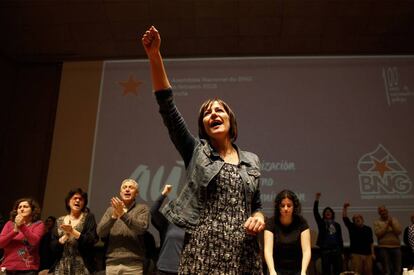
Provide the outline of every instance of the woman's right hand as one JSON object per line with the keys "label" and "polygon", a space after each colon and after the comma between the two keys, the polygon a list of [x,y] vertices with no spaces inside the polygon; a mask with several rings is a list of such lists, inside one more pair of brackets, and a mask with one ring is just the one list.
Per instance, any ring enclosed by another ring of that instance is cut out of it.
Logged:
{"label": "woman's right hand", "polygon": [[66,242],[69,238],[68,234],[65,233],[64,235],[59,238],[59,243],[61,244],[65,244]]}
{"label": "woman's right hand", "polygon": [[153,25],[143,34],[141,41],[150,62],[152,82],[153,91],[155,92],[169,88],[171,88],[164,66],[160,51],[160,47],[161,41],[160,35],[157,29]]}
{"label": "woman's right hand", "polygon": [[159,33],[157,29],[153,26],[151,26],[144,34],[142,37],[141,41],[144,48],[149,59],[159,54],[159,51],[161,42],[161,38]]}
{"label": "woman's right hand", "polygon": [[25,223],[24,218],[22,215],[18,214],[17,216],[16,214],[15,220],[16,221],[14,221],[17,228],[18,228],[23,224]]}

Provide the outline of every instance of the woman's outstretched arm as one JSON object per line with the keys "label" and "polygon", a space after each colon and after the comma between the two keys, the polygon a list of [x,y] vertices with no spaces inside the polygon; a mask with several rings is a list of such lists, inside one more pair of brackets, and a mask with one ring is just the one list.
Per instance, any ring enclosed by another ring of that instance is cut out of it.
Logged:
{"label": "woman's outstretched arm", "polygon": [[166,89],[171,87],[165,69],[160,51],[161,39],[160,35],[157,29],[153,25],[143,34],[141,41],[150,62],[151,68],[152,84],[154,92]]}

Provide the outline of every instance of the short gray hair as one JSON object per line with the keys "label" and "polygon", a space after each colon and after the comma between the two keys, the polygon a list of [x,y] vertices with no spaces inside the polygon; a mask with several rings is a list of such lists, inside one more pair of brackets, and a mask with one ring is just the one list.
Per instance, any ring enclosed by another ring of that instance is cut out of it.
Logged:
{"label": "short gray hair", "polygon": [[123,180],[121,184],[121,188],[125,183],[130,182],[134,184],[137,190],[139,190],[139,184],[133,179],[128,178],[128,179]]}

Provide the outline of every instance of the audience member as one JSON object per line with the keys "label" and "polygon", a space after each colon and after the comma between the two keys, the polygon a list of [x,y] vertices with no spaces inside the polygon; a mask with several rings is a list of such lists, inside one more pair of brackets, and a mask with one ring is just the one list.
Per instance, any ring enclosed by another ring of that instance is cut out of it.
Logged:
{"label": "audience member", "polygon": [[414,254],[414,224],[411,224],[408,229],[408,237],[409,245],[411,249],[411,250]]}
{"label": "audience member", "polygon": [[274,216],[266,221],[266,227],[264,233],[264,253],[267,266],[269,271],[269,275],[305,275],[311,258],[311,251],[310,230],[307,221],[300,215],[301,207],[299,200],[293,191],[287,190],[283,190],[276,196],[275,201]]}
{"label": "audience member", "polygon": [[40,269],[39,275],[47,274],[48,273],[51,266],[53,265],[54,261],[53,254],[51,248],[51,243],[53,231],[54,227],[55,227],[56,219],[54,216],[50,216],[46,218],[45,223],[44,221],[46,231],[44,235],[41,240],[39,249],[40,259],[40,266],[39,271]]}
{"label": "audience member", "polygon": [[[0,213],[0,232],[1,232],[5,224],[5,223],[2,213]],[[2,262],[3,258],[4,251],[1,247],[0,249],[0,263]]]}
{"label": "audience member", "polygon": [[414,214],[412,214],[410,218],[410,223],[411,221],[410,225],[407,226],[404,231],[403,238],[404,244],[410,247],[409,235],[409,231],[410,227],[414,224]]}
{"label": "audience member", "polygon": [[144,270],[144,264],[146,260],[146,251],[145,247],[144,234],[147,230],[149,226],[150,217],[148,205],[142,204],[137,204],[135,201],[139,191],[138,183],[132,179],[126,179],[121,183],[120,190],[120,198],[114,197],[110,200],[110,205],[103,216],[98,225],[98,234],[105,243],[106,267],[106,275],[117,274],[143,274]]}
{"label": "audience member", "polygon": [[408,248],[406,251],[407,251],[406,259],[408,259],[408,262],[413,269],[414,267],[414,221],[414,214],[412,214],[411,217],[411,224],[406,227],[404,231],[403,239],[404,243]]}
{"label": "audience member", "polygon": [[185,232],[183,229],[169,222],[159,210],[163,203],[166,198],[172,189],[172,185],[165,185],[160,197],[156,200],[151,208],[151,221],[154,227],[158,230],[160,238],[160,250],[159,257],[157,263],[158,274],[163,275],[174,274],[178,274],[179,265],[180,257],[183,245]]}
{"label": "audience member", "polygon": [[377,237],[378,243],[378,259],[381,263],[384,275],[401,275],[401,270],[402,258],[400,241],[399,236],[402,231],[401,226],[398,220],[390,216],[386,207],[382,205],[378,207],[378,213],[380,218],[374,222],[374,231]]}
{"label": "audience member", "polygon": [[5,221],[3,216],[0,212],[0,232],[2,230],[5,224]]}
{"label": "audience member", "polygon": [[348,216],[348,209],[350,205],[349,203],[344,203],[343,208],[343,221],[347,228],[349,233],[351,259],[352,271],[354,271],[361,275],[372,275],[373,265],[373,261],[375,258],[374,246],[373,241],[373,234],[372,229],[364,224],[364,220],[362,214],[354,214],[351,221]]}
{"label": "audience member", "polygon": [[68,274],[72,275],[80,275],[93,273],[96,269],[95,259],[94,246],[98,239],[96,231],[96,222],[94,216],[87,207],[88,200],[87,193],[80,188],[69,191],[65,199],[65,206],[68,214],[57,219],[56,224],[53,230],[51,245],[55,261],[51,267],[49,272],[55,274],[64,275]]}
{"label": "audience member", "polygon": [[409,246],[411,249],[411,268],[414,268],[414,223],[408,227],[408,242]]}
{"label": "audience member", "polygon": [[154,274],[156,271],[156,264],[158,257],[159,249],[157,248],[155,239],[152,233],[148,230],[143,234],[143,237],[145,245],[145,249],[144,270],[144,274]]}
{"label": "audience member", "polygon": [[23,198],[16,201],[10,214],[10,219],[3,228],[0,235],[0,248],[4,249],[4,258],[0,268],[5,268],[8,274],[14,274],[37,275],[40,261],[39,252],[39,244],[45,230],[43,222],[40,219],[40,208],[38,204],[34,199],[28,198]]}
{"label": "audience member", "polygon": [[313,212],[316,222],[318,226],[318,232],[317,245],[319,246],[320,250],[322,269],[322,275],[330,275],[332,274],[337,275],[342,272],[342,268],[343,258],[342,260],[343,244],[342,233],[340,225],[335,220],[335,214],[332,208],[328,207],[324,208],[321,216],[318,209],[319,205],[319,200],[322,194],[318,192],[315,196],[315,199],[313,208]]}

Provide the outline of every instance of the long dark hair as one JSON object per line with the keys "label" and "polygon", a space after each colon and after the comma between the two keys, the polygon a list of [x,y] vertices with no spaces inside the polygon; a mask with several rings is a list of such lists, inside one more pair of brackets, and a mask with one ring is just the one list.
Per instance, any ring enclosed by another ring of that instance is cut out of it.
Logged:
{"label": "long dark hair", "polygon": [[203,121],[205,111],[215,102],[216,102],[223,106],[224,110],[226,111],[229,116],[230,127],[229,132],[230,138],[233,143],[237,139],[238,133],[237,123],[236,118],[234,113],[227,103],[225,103],[222,99],[216,98],[212,98],[214,99],[209,99],[204,102],[201,106],[199,112],[198,120],[199,134],[199,138],[209,140],[209,137],[206,132]]}
{"label": "long dark hair", "polygon": [[10,213],[10,220],[13,221],[14,221],[18,213],[18,207],[21,202],[28,202],[29,206],[31,207],[32,213],[32,218],[31,222],[35,222],[39,220],[40,220],[41,214],[41,209],[38,203],[32,198],[21,198],[17,200],[14,203],[12,211]]}
{"label": "long dark hair", "polygon": [[275,198],[274,205],[274,213],[275,221],[278,221],[280,217],[280,206],[283,199],[287,198],[293,202],[293,216],[299,216],[301,212],[301,204],[298,198],[294,192],[290,190],[286,189],[281,191],[280,191]]}

